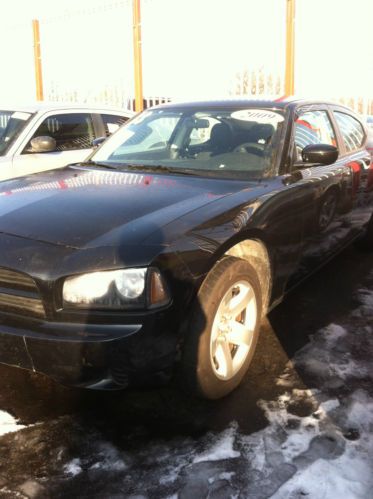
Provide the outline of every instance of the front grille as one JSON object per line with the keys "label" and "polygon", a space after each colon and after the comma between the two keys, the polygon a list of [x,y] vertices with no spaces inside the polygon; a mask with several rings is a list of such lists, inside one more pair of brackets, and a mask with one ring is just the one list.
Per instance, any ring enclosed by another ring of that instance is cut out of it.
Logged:
{"label": "front grille", "polygon": [[6,312],[24,316],[30,316],[40,318],[45,318],[45,310],[36,284],[32,278],[25,274],[6,269],[0,268],[0,312]]}

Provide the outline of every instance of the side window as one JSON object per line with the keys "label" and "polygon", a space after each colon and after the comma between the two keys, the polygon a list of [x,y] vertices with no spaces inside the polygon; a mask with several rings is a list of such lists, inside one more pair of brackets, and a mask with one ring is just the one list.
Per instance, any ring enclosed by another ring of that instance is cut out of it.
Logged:
{"label": "side window", "polygon": [[[51,116],[45,119],[35,132],[32,138],[40,136],[50,136],[56,140],[56,151],[61,151],[85,149],[92,147],[92,141],[95,137],[91,115],[87,113],[72,113],[70,114],[62,114]],[[31,139],[24,152],[30,151],[31,147]]]}
{"label": "side window", "polygon": [[129,119],[128,117],[116,115],[107,114],[103,114],[101,115],[105,128],[105,130],[106,136],[110,136],[113,133],[122,125]]}
{"label": "side window", "polygon": [[306,145],[317,144],[323,144],[336,145],[336,140],[334,131],[328,115],[326,111],[309,111],[299,116],[295,123],[295,130],[294,137],[296,156],[295,161],[301,160],[301,152]]}
{"label": "side window", "polygon": [[359,121],[350,115],[346,114],[346,113],[334,111],[334,115],[340,129],[347,152],[355,151],[361,148],[364,142],[365,134],[362,126]]}

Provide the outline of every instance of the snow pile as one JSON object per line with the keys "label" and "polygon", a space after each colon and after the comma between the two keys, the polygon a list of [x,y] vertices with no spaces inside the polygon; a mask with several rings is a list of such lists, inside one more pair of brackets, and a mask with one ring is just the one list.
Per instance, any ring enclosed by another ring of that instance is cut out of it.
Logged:
{"label": "snow pile", "polygon": [[11,415],[4,411],[0,410],[0,436],[11,432],[15,432],[25,427],[26,426],[20,425],[18,424],[15,418],[14,419]]}
{"label": "snow pile", "polygon": [[64,466],[64,471],[67,475],[74,476],[78,475],[79,474],[83,471],[81,465],[81,461],[79,458],[75,459],[74,459],[68,463]]}
{"label": "snow pile", "polygon": [[[263,404],[271,426],[259,433],[263,445],[254,447],[256,454],[261,454],[265,456],[260,465],[254,461],[253,466],[273,483],[273,473],[276,466],[282,467],[286,464],[293,466],[288,475],[271,497],[278,499],[292,498],[304,496],[315,498],[321,497],[329,499],[340,497],[366,499],[373,485],[373,409],[373,398],[362,390],[354,392],[340,403],[337,399],[331,399],[319,404],[317,409],[308,416],[299,416],[292,414],[293,406],[302,397],[310,398],[308,393],[296,390],[289,397],[280,397],[277,403]],[[315,391],[311,397],[316,407],[318,400],[324,398],[322,392]],[[246,442],[248,449],[252,448],[252,436],[248,436]]]}
{"label": "snow pile", "polygon": [[234,425],[220,435],[217,440],[207,450],[202,453],[198,455],[193,459],[193,463],[197,463],[205,461],[217,461],[226,459],[230,459],[240,457],[240,452],[233,449],[233,447],[235,440],[235,435],[237,431],[236,426]]}
{"label": "snow pile", "polygon": [[118,449],[108,442],[96,442],[94,453],[87,458],[74,458],[64,466],[64,473],[70,477],[74,477],[80,474],[84,471],[102,471],[121,472],[127,469],[127,466],[124,461],[122,455]]}
{"label": "snow pile", "polygon": [[[294,365],[300,374],[304,374],[320,388],[313,393],[314,402],[318,404],[318,409],[310,417],[296,418],[297,431],[286,429],[287,437],[281,448],[284,458],[296,465],[297,471],[291,479],[285,482],[272,497],[276,499],[305,496],[331,498],[340,497],[364,499],[370,495],[373,483],[373,365],[371,361],[373,353],[373,330],[372,326],[373,292],[367,289],[362,289],[357,297],[361,305],[351,316],[343,327],[333,324],[315,334],[308,345],[298,352],[293,360]],[[281,408],[267,412],[267,416],[272,425],[280,425],[283,429],[289,419]],[[278,382],[283,385],[290,377],[285,374]],[[301,453],[294,453],[294,439]],[[313,432],[316,436],[310,440],[308,432]],[[326,401],[329,394],[335,397]],[[285,404],[290,404],[292,397]],[[367,389],[358,388],[363,386]]]}
{"label": "snow pile", "polygon": [[[370,289],[361,289],[356,297],[360,305],[342,325],[332,324],[317,332],[306,346],[299,350],[277,382],[281,386],[286,387],[288,391],[276,400],[260,402],[270,425],[256,434],[245,437],[237,434],[236,445],[243,447],[242,455],[257,473],[246,485],[247,489],[240,489],[248,497],[271,497],[275,499],[287,499],[305,496],[312,498],[334,499],[338,497],[353,499],[365,499],[370,496],[373,482],[373,293]],[[314,389],[302,390],[292,388],[295,370]]]}
{"label": "snow pile", "polygon": [[120,452],[111,444],[107,442],[101,442],[98,447],[96,457],[97,461],[89,467],[92,470],[101,470],[122,471],[126,469],[127,467],[122,457]]}

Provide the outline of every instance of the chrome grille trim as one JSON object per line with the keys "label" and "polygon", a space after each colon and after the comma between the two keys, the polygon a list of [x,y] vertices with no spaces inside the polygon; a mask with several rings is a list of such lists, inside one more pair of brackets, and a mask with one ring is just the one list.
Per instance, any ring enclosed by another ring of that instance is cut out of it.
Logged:
{"label": "chrome grille trim", "polygon": [[23,289],[29,291],[35,291],[38,295],[38,290],[35,283],[32,278],[25,274],[17,272],[2,268],[0,268],[0,286],[5,287],[9,287],[15,289]]}
{"label": "chrome grille trim", "polygon": [[44,306],[37,286],[34,280],[29,275],[6,269],[0,267],[0,312],[10,313],[22,316],[40,318],[46,318]]}

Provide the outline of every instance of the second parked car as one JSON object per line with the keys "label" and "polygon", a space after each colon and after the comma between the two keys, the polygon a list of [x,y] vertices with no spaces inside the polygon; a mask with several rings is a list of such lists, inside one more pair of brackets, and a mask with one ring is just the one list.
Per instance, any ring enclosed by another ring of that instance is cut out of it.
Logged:
{"label": "second parked car", "polygon": [[82,161],[92,152],[92,141],[97,138],[109,136],[122,124],[135,114],[130,111],[101,107],[89,107],[85,105],[79,105],[52,103],[38,103],[30,106],[7,106],[0,108],[0,180],[8,179],[55,168],[60,168],[69,164]]}

